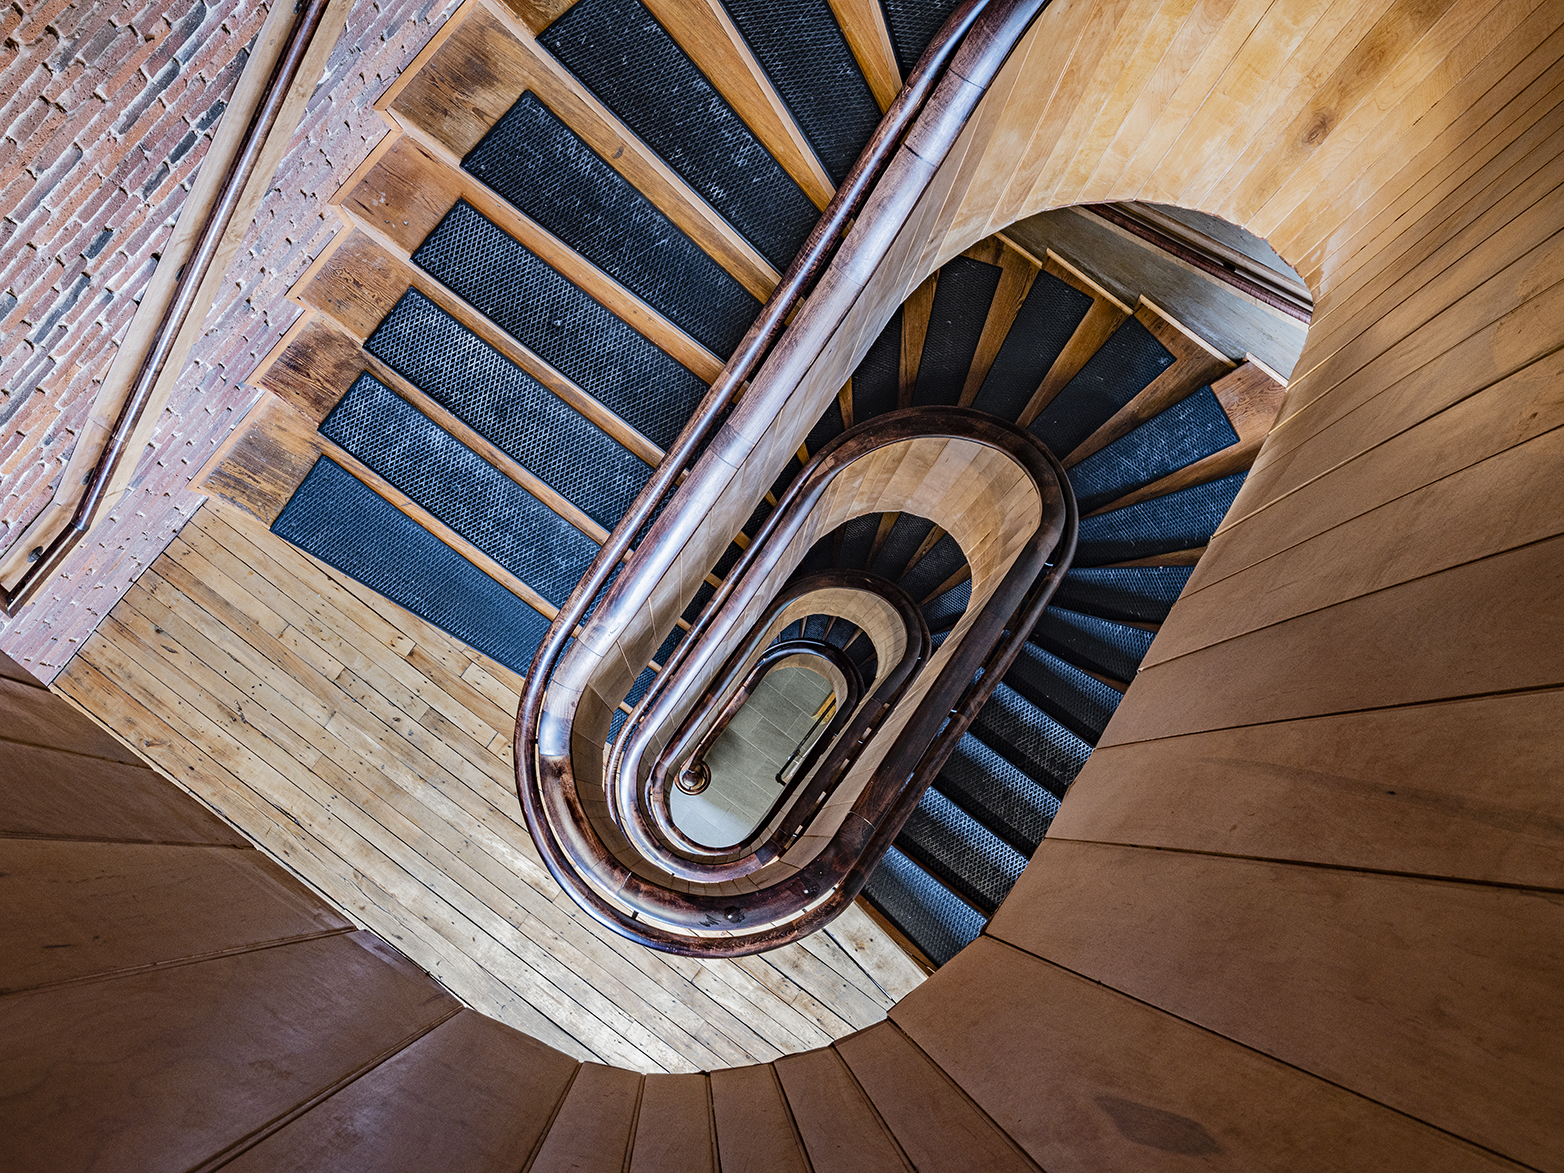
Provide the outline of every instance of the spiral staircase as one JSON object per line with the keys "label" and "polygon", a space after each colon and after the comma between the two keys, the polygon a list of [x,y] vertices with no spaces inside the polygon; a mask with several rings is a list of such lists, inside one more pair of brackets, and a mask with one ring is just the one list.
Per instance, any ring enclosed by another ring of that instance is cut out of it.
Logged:
{"label": "spiral staircase", "polygon": [[[464,7],[382,103],[396,130],[338,196],[347,229],[294,293],[308,310],[255,377],[273,395],[206,485],[269,522],[275,533],[516,671],[525,672],[548,626],[679,433],[889,105],[887,74],[906,75],[952,6],[886,3],[880,40],[823,1],[779,7],[733,2],[703,22],[639,0],[581,0],[560,12],[474,3]],[[1052,602],[863,889],[873,909],[930,967],[942,964],[977,935],[1019,876],[1236,492],[1280,404],[1282,382],[1256,361],[1231,362],[1148,300],[1128,307],[1091,279],[1091,257],[1035,256],[998,234],[943,264],[898,309],[617,706],[608,735],[614,739],[790,486],[836,436],[901,408],[968,407],[1028,431],[1065,462],[1081,514],[1078,551]],[[861,514],[815,543],[794,577],[830,569],[867,571],[898,584],[919,606],[936,648],[967,612],[971,573],[959,544],[925,517],[906,512]],[[802,617],[777,637],[834,644],[869,669],[870,645],[845,618]],[[253,473],[257,452],[272,457],[265,477]]]}

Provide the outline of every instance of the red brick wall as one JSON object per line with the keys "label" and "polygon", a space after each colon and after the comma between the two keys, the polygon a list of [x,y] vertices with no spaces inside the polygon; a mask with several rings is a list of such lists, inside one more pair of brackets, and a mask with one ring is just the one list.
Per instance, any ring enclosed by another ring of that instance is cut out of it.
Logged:
{"label": "red brick wall", "polygon": [[[0,14],[0,126],[0,462],[0,547],[28,524],[46,502],[183,201],[267,7],[255,0],[163,0],[74,4],[55,1]],[[256,397],[241,381],[298,313],[284,293],[335,232],[338,220],[324,202],[386,132],[371,105],[456,6],[453,0],[359,0],[240,253],[138,471],[134,491],[116,512],[103,541],[79,547],[58,578],[0,632],[0,645],[44,681],[49,679],[200,504],[187,483]]]}

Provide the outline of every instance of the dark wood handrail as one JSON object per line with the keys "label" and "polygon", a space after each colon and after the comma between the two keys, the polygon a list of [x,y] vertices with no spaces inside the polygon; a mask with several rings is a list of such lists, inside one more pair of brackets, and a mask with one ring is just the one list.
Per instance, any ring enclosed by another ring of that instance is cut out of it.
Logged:
{"label": "dark wood handrail", "polygon": [[[555,670],[574,631],[597,607],[610,626],[638,609],[665,569],[639,551],[614,578],[635,541],[651,526],[645,545],[655,552],[665,496],[713,438],[745,382],[777,348],[786,321],[799,299],[818,287],[819,313],[806,323],[807,309],[787,335],[792,357],[823,349],[865,275],[882,261],[1010,52],[1048,0],[967,0],[943,26],[725,369],[554,621],[534,659],[519,709],[515,742],[518,788],[523,814],[552,875],[593,916],[622,934],[661,949],[707,955],[735,955],[774,947],[823,925],[852,899],[895,831],[883,817],[862,822],[858,845],[845,841],[836,856],[791,884],[773,886],[743,907],[719,897],[684,897],[680,912],[693,914],[689,935],[641,923],[635,905],[681,904],[666,889],[626,870],[617,883],[618,904],[602,898],[577,873],[579,865],[606,862],[607,848],[590,833],[578,794],[543,759],[540,744],[569,747],[572,730],[544,713]],[[961,661],[1012,657],[1062,574],[1042,572],[1052,555],[1056,569],[1073,553],[1076,510],[1061,468],[1038,444],[1043,478],[1055,478],[1064,498],[1063,549],[1029,550],[1027,581],[1008,575],[1001,591],[1005,603],[985,609],[983,650],[965,649]],[[969,682],[983,663],[972,662],[966,679],[947,681],[924,701],[946,707],[919,717],[947,730],[919,750],[903,774],[893,789],[903,792],[914,768],[925,784],[955,745],[946,733],[972,716],[998,677]],[[793,916],[801,906],[808,910],[785,925],[740,937],[698,937],[698,929]],[[750,418],[774,418],[786,399],[749,392],[743,405]],[[696,471],[686,479],[677,499],[699,510],[705,485]],[[839,239],[873,192],[876,207],[852,226],[849,248]],[[572,713],[581,694],[573,682],[561,693]],[[895,803],[871,786],[882,817]],[[820,875],[841,873],[828,892],[820,887]],[[863,854],[870,841],[876,846],[872,861]]]}

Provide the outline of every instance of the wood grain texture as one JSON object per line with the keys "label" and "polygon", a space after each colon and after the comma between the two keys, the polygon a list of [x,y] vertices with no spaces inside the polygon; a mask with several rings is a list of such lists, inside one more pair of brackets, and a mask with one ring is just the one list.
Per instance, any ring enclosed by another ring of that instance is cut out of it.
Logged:
{"label": "wood grain texture", "polygon": [[[1115,846],[1048,841],[990,926],[992,935],[1064,967],[1408,1115],[1540,1168],[1553,1162],[1564,1117],[1564,1073],[1556,1064],[1553,1043],[1564,1030],[1564,1010],[1555,993],[1564,975],[1564,894],[1535,892]],[[1110,908],[1086,900],[1104,886],[1121,894]],[[1214,990],[1202,978],[1219,969],[1223,981]],[[1332,1030],[1317,1027],[1328,1016]]]}
{"label": "wood grain texture", "polygon": [[785,1057],[774,1064],[814,1173],[902,1173],[910,1167],[885,1129],[870,1103],[834,1047]]}
{"label": "wood grain texture", "polygon": [[628,1173],[715,1173],[718,1169],[709,1079],[703,1074],[653,1075],[645,1077]]}
{"label": "wood grain texture", "polygon": [[580,1066],[531,1166],[532,1173],[619,1173],[625,1166],[630,1138],[634,1130],[643,1077],[625,1070],[589,1063]]}
{"label": "wood grain texture", "polygon": [[773,1065],[767,1064],[711,1072],[711,1093],[720,1167],[727,1173],[806,1173],[810,1169]]}
{"label": "wood grain texture", "polygon": [[465,1009],[223,1166],[238,1171],[341,1171],[447,1170],[451,1173],[512,1173],[525,1167],[538,1146],[579,1064],[510,1028]]}
{"label": "wood grain texture", "polygon": [[1520,1166],[992,938],[983,937],[966,949],[895,1011],[894,1019],[1039,1166],[1053,1173],[1087,1173],[1104,1167],[1164,1171],[1194,1168],[1289,1173],[1299,1168],[1344,1173],[1369,1168],[1400,1171],[1513,1170]]}

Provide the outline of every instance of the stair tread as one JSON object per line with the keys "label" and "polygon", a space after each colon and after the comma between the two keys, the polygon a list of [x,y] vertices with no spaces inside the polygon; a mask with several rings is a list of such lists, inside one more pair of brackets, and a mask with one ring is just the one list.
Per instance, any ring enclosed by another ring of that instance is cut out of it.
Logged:
{"label": "stair tread", "polygon": [[1045,612],[1031,638],[1054,654],[1079,665],[1126,683],[1132,680],[1154,637],[1153,632],[1109,619],[1051,605]]}
{"label": "stair tread", "polygon": [[1061,458],[1068,455],[1175,362],[1174,357],[1135,317],[1126,319],[1036,417],[1028,429]]}
{"label": "stair tread", "polygon": [[1005,675],[1004,683],[1014,688],[1039,708],[1093,744],[1098,740],[1124,694],[1033,642],[1027,642]]}
{"label": "stair tread", "polygon": [[1057,797],[970,731],[962,737],[933,785],[1018,850],[1029,853],[1037,848],[1060,805]]}
{"label": "stair tread", "polygon": [[1076,560],[1084,566],[1132,560],[1206,545],[1234,500],[1248,473],[1242,471],[1223,478],[1183,489],[1120,509],[1081,519]]}
{"label": "stair tread", "polygon": [[640,0],[579,0],[537,37],[540,43],[761,253],[778,271],[786,268],[817,221],[819,214],[811,201]]}
{"label": "stair tread", "polygon": [[1002,273],[1000,266],[958,255],[940,269],[918,368],[918,376],[912,400],[914,406],[955,405],[958,401],[982,335],[984,324]]}
{"label": "stair tread", "polygon": [[927,790],[896,841],[898,848],[991,916],[1014,885],[1028,858],[937,789]]}
{"label": "stair tread", "polygon": [[1082,513],[1089,512],[1239,442],[1239,438],[1209,384],[1168,408],[1070,469],[1069,475]]}
{"label": "stair tread", "polygon": [[986,921],[982,914],[951,891],[897,848],[891,846],[863,889],[863,894],[936,965],[942,965],[980,934]]}
{"label": "stair tread", "polygon": [[1092,298],[1047,271],[1038,272],[971,406],[1012,422],[1018,420],[1093,304]]}
{"label": "stair tread", "polygon": [[1038,783],[1061,798],[1091,753],[1091,744],[1005,683],[1000,682],[973,722],[972,731],[978,738],[1012,762]]}
{"label": "stair tread", "polygon": [[730,355],[761,308],[758,300],[548,109],[531,91],[525,92],[463,159],[463,168],[715,354]]}
{"label": "stair tread", "polygon": [[1164,620],[1194,569],[1189,566],[1113,567],[1094,568],[1076,566],[1067,571],[1053,600],[1078,611],[1111,619],[1135,622],[1159,623]]}

